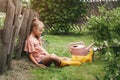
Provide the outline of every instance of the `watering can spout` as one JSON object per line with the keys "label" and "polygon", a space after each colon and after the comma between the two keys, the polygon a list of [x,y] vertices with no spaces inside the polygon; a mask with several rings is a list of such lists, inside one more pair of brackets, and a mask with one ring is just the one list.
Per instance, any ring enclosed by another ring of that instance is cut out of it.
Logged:
{"label": "watering can spout", "polygon": [[89,51],[91,47],[96,43],[94,41],[93,43],[89,45],[86,49]]}

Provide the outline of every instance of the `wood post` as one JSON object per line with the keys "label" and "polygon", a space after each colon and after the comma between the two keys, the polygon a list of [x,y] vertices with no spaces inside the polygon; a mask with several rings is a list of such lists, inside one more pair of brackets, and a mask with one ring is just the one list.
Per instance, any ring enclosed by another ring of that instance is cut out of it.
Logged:
{"label": "wood post", "polygon": [[11,39],[13,32],[14,26],[13,25],[14,17],[15,7],[13,3],[12,4],[11,0],[8,0],[7,10],[6,8],[7,11],[6,14],[5,24],[3,30],[1,38],[2,36],[2,42],[0,48],[1,46],[0,50],[1,48],[0,53],[1,51],[0,56],[0,72],[6,71],[8,67],[7,65],[7,61],[8,55],[12,54],[9,52],[11,52],[10,47],[11,49]]}
{"label": "wood post", "polygon": [[7,6],[8,0],[0,0],[0,11],[2,12],[6,12],[7,8]]}
{"label": "wood post", "polygon": [[[28,35],[30,31],[30,27],[33,17],[38,16],[35,11],[34,11],[29,8],[22,8],[22,5],[21,0],[0,0],[0,12],[5,12],[6,14],[5,23],[3,29],[0,29],[0,73],[1,73],[9,69],[10,69],[11,65],[12,57],[14,51],[14,54],[16,49],[16,59],[20,59],[20,57],[21,57],[24,46],[24,44],[25,40]],[[14,48],[16,43],[15,43],[17,36],[18,38],[18,43],[16,48]]]}
{"label": "wood post", "polygon": [[[20,18],[20,15],[21,15],[21,10],[22,10],[22,4],[20,0],[15,0],[13,2],[15,6],[15,14],[14,14],[14,25],[15,26],[13,30],[13,33],[11,38],[11,47],[10,47],[10,50],[11,50],[7,60],[8,69],[10,69],[11,68],[11,60],[12,60],[12,55],[13,55],[14,45],[15,44],[15,40],[20,29],[20,25],[23,22],[21,20],[22,18]],[[21,22],[20,21],[21,21]],[[19,23],[20,22],[20,23]]]}

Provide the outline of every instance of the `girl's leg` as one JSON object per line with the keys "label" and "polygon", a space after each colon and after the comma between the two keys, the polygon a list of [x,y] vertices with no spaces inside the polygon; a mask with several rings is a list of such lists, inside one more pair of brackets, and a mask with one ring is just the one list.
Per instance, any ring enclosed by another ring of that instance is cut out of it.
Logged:
{"label": "girl's leg", "polygon": [[58,57],[54,56],[46,55],[48,56],[46,56],[42,59],[42,63],[47,66],[50,66],[52,62],[57,66],[60,66],[61,62],[61,61]]}
{"label": "girl's leg", "polygon": [[71,58],[66,57],[62,57],[58,56],[55,54],[50,54],[50,56],[57,57],[62,60],[66,60],[71,61]]}

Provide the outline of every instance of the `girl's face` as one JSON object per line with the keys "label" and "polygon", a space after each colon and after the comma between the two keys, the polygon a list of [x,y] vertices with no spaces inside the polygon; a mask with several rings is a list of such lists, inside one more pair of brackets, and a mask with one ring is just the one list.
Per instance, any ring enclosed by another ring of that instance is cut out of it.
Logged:
{"label": "girl's face", "polygon": [[33,33],[36,37],[40,37],[43,31],[44,31],[44,27],[40,25],[38,26],[33,28]]}

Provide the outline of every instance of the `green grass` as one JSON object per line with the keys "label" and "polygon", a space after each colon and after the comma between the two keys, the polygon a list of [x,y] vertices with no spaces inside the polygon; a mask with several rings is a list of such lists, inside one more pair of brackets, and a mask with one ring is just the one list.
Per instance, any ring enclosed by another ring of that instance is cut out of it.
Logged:
{"label": "green grass", "polygon": [[[95,54],[94,60],[95,59],[93,63],[85,63],[80,66],[69,66],[61,68],[54,68],[54,66],[52,66],[49,68],[45,69],[41,68],[33,69],[30,71],[36,76],[31,80],[96,80],[96,76],[99,75],[100,75],[101,78],[105,72],[104,71],[105,64],[102,62],[98,60],[98,54]],[[52,35],[47,35],[43,37],[49,42],[49,43],[47,47],[45,48],[47,49],[49,53],[54,53],[60,56],[64,56],[71,57],[70,53],[67,48],[68,44],[72,42],[84,41],[86,45],[88,45],[93,42],[93,40],[91,36],[89,35],[81,35],[73,36],[75,35],[68,36],[64,36],[60,35],[62,36]]]}

